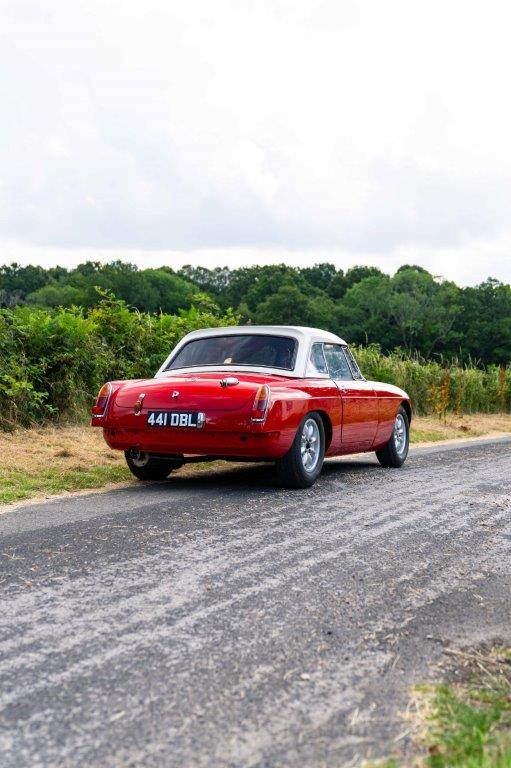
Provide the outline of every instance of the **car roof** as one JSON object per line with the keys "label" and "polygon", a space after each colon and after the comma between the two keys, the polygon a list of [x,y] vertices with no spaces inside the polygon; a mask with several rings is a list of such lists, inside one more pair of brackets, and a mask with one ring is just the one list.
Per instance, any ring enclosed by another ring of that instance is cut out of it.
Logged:
{"label": "car roof", "polygon": [[[174,375],[180,371],[208,371],[233,370],[231,365],[211,365],[177,368],[169,372],[166,367],[181,348],[194,339],[203,339],[219,336],[247,334],[284,336],[293,338],[299,343],[293,369],[270,368],[265,366],[241,365],[237,366],[239,370],[245,370],[260,373],[272,373],[276,375],[299,378],[306,377],[311,343],[320,342],[339,344],[346,344],[341,338],[327,331],[319,329],[300,326],[276,325],[245,325],[243,326],[230,326],[196,330],[189,333],[181,339],[156,374],[156,377]],[[328,377],[327,374],[320,374],[315,378]]]}
{"label": "car roof", "polygon": [[254,325],[248,324],[243,326],[230,326],[196,330],[187,334],[186,339],[191,339],[195,337],[202,337],[219,335],[244,334],[279,335],[289,335],[301,341],[315,340],[316,341],[323,341],[340,344],[346,344],[345,340],[330,332],[315,328],[302,326],[282,325]]}

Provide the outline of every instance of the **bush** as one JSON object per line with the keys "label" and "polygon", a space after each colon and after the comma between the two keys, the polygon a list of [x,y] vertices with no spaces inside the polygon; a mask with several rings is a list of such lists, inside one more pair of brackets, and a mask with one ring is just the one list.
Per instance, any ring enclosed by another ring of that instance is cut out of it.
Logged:
{"label": "bush", "polygon": [[[60,309],[25,307],[0,310],[0,428],[6,429],[52,420],[81,418],[92,403],[99,388],[106,380],[151,377],[178,341],[191,330],[206,327],[234,325],[238,320],[231,310],[221,312],[208,295],[196,294],[193,307],[175,314],[151,314],[132,311],[124,302],[103,291],[101,303],[89,310],[80,308]],[[437,413],[440,417],[448,410],[469,413],[509,410],[511,398],[511,369],[493,366],[483,369],[470,365],[443,364],[408,356],[400,350],[385,356],[377,345],[372,345],[354,350],[366,378],[392,383],[406,390],[412,398],[415,410],[420,414]]]}
{"label": "bush", "polygon": [[501,367],[493,365],[483,369],[470,364],[464,365],[423,360],[417,356],[411,357],[399,350],[388,355],[383,355],[377,344],[366,347],[360,347],[354,351],[364,375],[371,380],[386,381],[402,388],[411,396],[415,412],[424,415],[435,413],[442,417],[448,411],[455,411],[459,413],[496,412],[509,410],[511,403],[511,367]]}
{"label": "bush", "polygon": [[0,428],[11,429],[18,425],[27,426],[33,423],[49,420],[80,418],[93,401],[100,386],[106,381],[114,379],[142,378],[152,376],[180,338],[192,330],[204,327],[233,325],[237,320],[231,311],[222,314],[209,298],[198,297],[199,304],[176,315],[153,315],[131,311],[125,303],[105,294],[99,305],[89,311],[77,308],[52,310],[24,307],[0,310]]}

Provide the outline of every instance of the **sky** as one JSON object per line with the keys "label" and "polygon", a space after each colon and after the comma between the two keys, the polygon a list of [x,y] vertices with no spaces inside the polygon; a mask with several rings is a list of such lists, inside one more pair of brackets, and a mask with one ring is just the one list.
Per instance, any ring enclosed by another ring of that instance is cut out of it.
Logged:
{"label": "sky", "polygon": [[124,259],[142,266],[197,264],[211,266],[283,262],[302,266],[327,260],[342,268],[371,263],[390,273],[404,263],[416,263],[460,284],[475,284],[490,276],[511,282],[511,102],[509,98],[511,5],[505,0],[428,0],[137,0],[0,0],[0,261],[71,266],[85,260]]}

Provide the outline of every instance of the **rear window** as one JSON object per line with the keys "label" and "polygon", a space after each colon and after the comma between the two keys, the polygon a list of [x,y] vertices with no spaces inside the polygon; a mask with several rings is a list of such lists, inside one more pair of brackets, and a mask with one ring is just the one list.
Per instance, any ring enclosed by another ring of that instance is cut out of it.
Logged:
{"label": "rear window", "polygon": [[222,336],[213,336],[191,340],[172,358],[165,370],[170,370],[182,368],[208,366],[243,366],[266,367],[288,370],[293,370],[295,362],[297,347],[297,340],[288,337],[256,334],[233,334]]}

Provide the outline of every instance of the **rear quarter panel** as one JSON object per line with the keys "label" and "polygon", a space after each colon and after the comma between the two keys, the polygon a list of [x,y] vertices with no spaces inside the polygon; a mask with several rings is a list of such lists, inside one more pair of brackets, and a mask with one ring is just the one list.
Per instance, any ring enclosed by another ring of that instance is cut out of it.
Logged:
{"label": "rear quarter panel", "polygon": [[338,389],[333,381],[326,379],[290,379],[282,384],[270,383],[272,399],[271,408],[265,423],[260,427],[265,431],[279,430],[281,434],[282,456],[290,448],[299,425],[304,416],[311,411],[320,412],[325,415],[331,427],[332,434],[327,434],[327,456],[333,450],[333,446],[338,445],[341,439],[342,423],[342,404]]}
{"label": "rear quarter panel", "polygon": [[391,436],[396,416],[400,407],[403,402],[410,404],[410,399],[405,391],[396,386],[379,382],[371,382],[376,392],[378,399],[378,406],[379,422],[373,448],[376,450],[382,447],[387,443]]}

